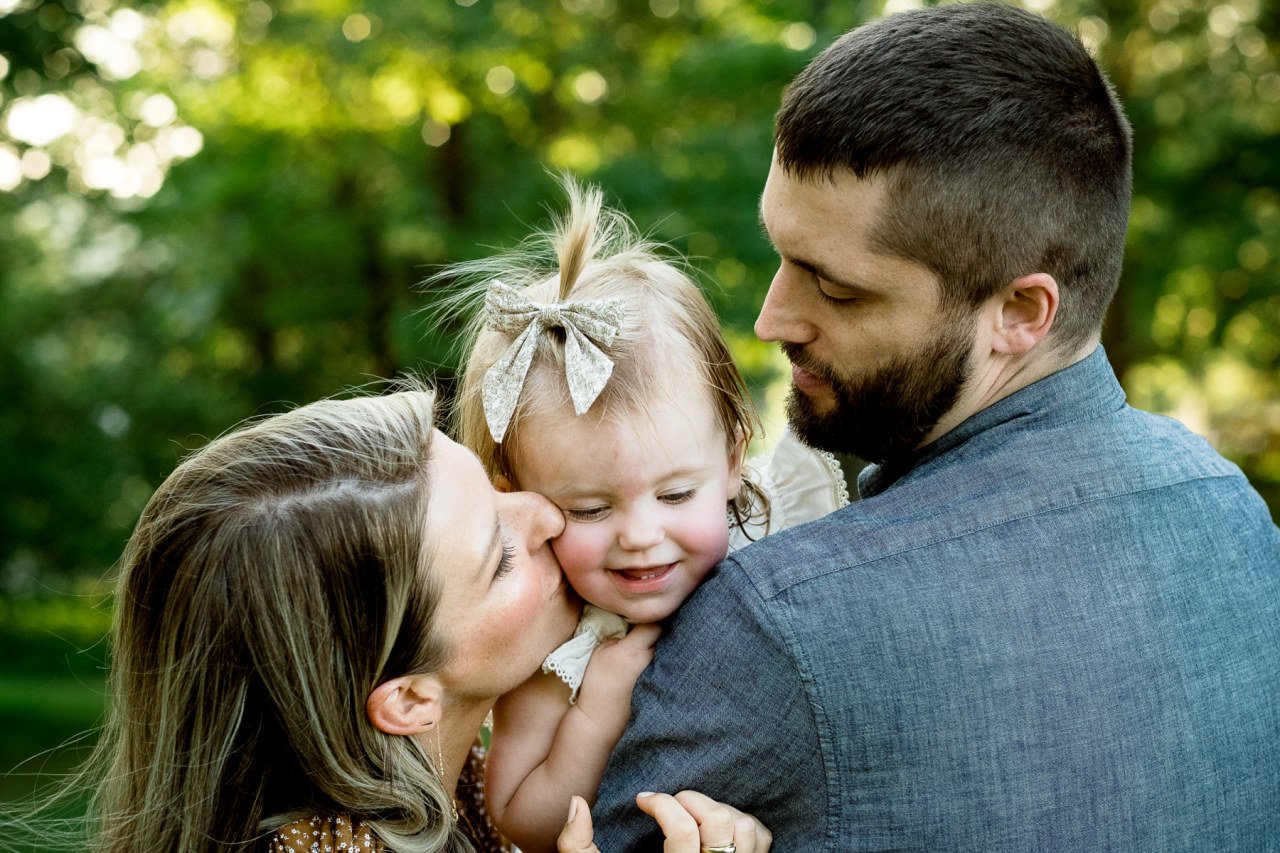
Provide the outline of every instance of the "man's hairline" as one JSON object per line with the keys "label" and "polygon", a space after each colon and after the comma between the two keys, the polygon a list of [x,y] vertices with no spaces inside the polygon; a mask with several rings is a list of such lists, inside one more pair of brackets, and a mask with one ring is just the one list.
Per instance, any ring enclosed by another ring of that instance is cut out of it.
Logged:
{"label": "man's hairline", "polygon": [[[867,171],[866,175],[859,175],[855,169],[838,163],[828,163],[800,169],[789,166],[778,157],[775,145],[773,162],[787,177],[800,182],[817,183],[823,180],[833,185],[841,172],[855,180],[868,182],[883,181],[885,188],[881,207],[869,229],[870,249],[883,256],[911,263],[928,271],[934,279],[939,302],[938,307],[949,319],[961,320],[972,315],[980,306],[944,284],[943,276],[932,265],[898,250],[885,237],[884,221],[886,209],[892,206],[894,178],[904,172],[909,172],[911,167],[902,161]],[[1100,324],[1086,336],[1078,334],[1069,339],[1050,340],[1057,337],[1058,328],[1051,328],[1046,343],[1063,354],[1074,353],[1081,347],[1100,338],[1102,329]],[[762,188],[757,209],[759,221],[767,239],[782,254],[769,235],[764,220],[764,192]]]}
{"label": "man's hairline", "polygon": [[[924,261],[896,249],[893,243],[886,239],[884,223],[886,209],[892,207],[894,178],[897,173],[910,167],[901,162],[870,170],[861,176],[854,168],[835,163],[802,170],[791,168],[778,159],[775,146],[774,163],[787,177],[802,183],[814,184],[825,181],[833,186],[839,174],[844,173],[854,180],[868,184],[883,183],[882,202],[868,231],[869,249],[874,253],[883,257],[912,264],[929,272],[934,279],[942,308],[963,307],[964,300],[953,298],[938,271]],[[781,251],[768,232],[764,214],[764,189],[761,190],[757,206],[757,217],[765,237],[781,256]],[[810,266],[828,266],[807,259],[783,258],[788,260],[801,261]],[[831,279],[833,283],[855,285],[839,277]],[[947,303],[957,303],[953,307]]]}

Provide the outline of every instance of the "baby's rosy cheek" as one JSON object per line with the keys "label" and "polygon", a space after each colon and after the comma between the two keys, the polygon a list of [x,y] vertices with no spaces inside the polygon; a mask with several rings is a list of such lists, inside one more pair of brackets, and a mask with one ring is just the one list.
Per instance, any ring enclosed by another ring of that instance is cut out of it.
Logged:
{"label": "baby's rosy cheek", "polygon": [[728,550],[729,538],[727,524],[710,524],[697,531],[694,535],[698,552],[708,558],[713,563],[717,562],[724,557]]}
{"label": "baby's rosy cheek", "polygon": [[578,588],[583,581],[589,581],[590,577],[601,569],[605,557],[604,549],[595,541],[595,537],[585,535],[571,523],[560,537],[552,541],[552,547],[570,584]]}

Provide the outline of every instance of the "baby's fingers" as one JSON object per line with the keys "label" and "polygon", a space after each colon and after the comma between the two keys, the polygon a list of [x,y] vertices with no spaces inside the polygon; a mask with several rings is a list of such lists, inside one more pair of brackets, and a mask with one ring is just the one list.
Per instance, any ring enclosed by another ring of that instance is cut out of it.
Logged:
{"label": "baby's fingers", "polygon": [[635,625],[620,642],[630,644],[642,649],[652,649],[661,635],[661,627],[653,623]]}
{"label": "baby's fingers", "polygon": [[593,666],[597,656],[603,661],[608,661],[608,667],[615,671],[629,673],[633,679],[648,666],[654,656],[654,646],[662,631],[656,624],[642,624],[634,627],[620,640],[603,642],[597,649],[591,660]]}

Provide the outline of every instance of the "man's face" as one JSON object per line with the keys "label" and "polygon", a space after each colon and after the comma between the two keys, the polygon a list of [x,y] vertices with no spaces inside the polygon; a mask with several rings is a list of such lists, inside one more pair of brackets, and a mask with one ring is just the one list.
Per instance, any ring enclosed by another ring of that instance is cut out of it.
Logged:
{"label": "man's face", "polygon": [[936,277],[925,266],[891,255],[875,244],[872,234],[884,202],[885,182],[875,179],[861,180],[844,171],[829,179],[796,180],[774,162],[762,197],[761,219],[782,260],[754,328],[761,339],[779,341],[792,364],[792,386],[787,415],[798,435],[810,445],[878,462],[901,457],[934,438],[938,422],[954,405],[969,376],[976,314],[944,307]]}

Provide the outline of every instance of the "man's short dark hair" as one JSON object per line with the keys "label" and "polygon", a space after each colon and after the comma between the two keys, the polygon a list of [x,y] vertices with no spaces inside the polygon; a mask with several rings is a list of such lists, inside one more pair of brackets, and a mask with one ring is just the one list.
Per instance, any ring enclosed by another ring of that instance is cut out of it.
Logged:
{"label": "man's short dark hair", "polygon": [[777,117],[775,140],[779,165],[799,179],[824,179],[843,169],[860,178],[881,176],[889,180],[886,208],[873,236],[882,249],[925,265],[939,277],[946,304],[959,308],[976,306],[1013,279],[1032,272],[1047,272],[1059,282],[1061,298],[1053,334],[1059,346],[1077,346],[1098,332],[1119,279],[1130,202],[1132,133],[1112,88],[1078,38],[1044,18],[1002,3],[984,2],[928,8],[886,17],[848,32],[814,59],[788,89]]}

